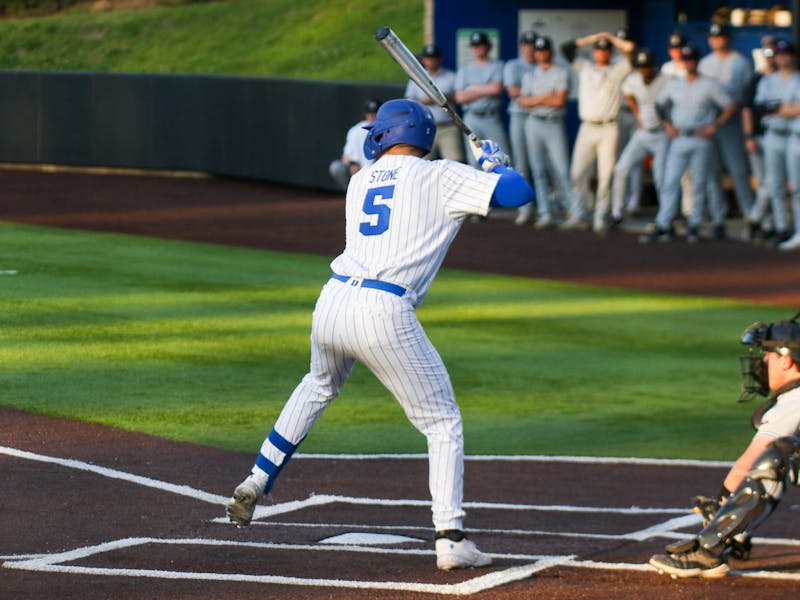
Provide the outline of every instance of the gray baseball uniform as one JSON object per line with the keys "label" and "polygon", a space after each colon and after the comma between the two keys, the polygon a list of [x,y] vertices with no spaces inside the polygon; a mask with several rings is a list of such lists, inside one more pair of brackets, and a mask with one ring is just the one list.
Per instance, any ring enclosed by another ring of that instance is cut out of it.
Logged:
{"label": "gray baseball uniform", "polygon": [[[794,226],[794,236],[800,235],[800,117],[791,119],[790,134],[787,149],[787,164],[791,196],[791,201]],[[795,77],[787,94],[788,103],[795,104],[800,102],[800,78]]]}
{"label": "gray baseball uniform", "polygon": [[[462,104],[464,122],[479,139],[490,139],[494,141],[502,148],[509,148],[508,137],[500,114],[501,100],[500,95],[489,97],[482,97],[474,101]],[[455,90],[462,91],[473,85],[497,82],[503,83],[503,62],[498,60],[491,60],[483,66],[473,62],[460,68],[456,74]],[[471,149],[466,147],[465,153],[470,164],[477,165]],[[465,140],[465,144],[470,143]]]}
{"label": "gray baseball uniform", "polygon": [[351,176],[350,167],[351,163],[357,164],[363,167],[373,162],[365,157],[363,149],[363,144],[368,132],[363,126],[370,124],[367,120],[362,120],[351,127],[346,134],[346,140],[342,152],[342,156],[347,160],[337,159],[331,162],[329,166],[329,172],[331,176],[338,184],[342,190],[346,190],[348,184]]}
{"label": "gray baseball uniform", "polygon": [[615,219],[621,219],[623,215],[627,178],[631,170],[636,166],[641,166],[648,155],[652,155],[653,159],[652,171],[656,190],[660,192],[666,155],[669,144],[669,139],[662,126],[661,120],[656,111],[656,100],[669,79],[661,74],[648,84],[639,72],[633,72],[624,81],[622,87],[623,96],[633,96],[638,107],[640,127],[638,127],[626,145],[614,169],[612,193],[612,214]]}
{"label": "gray baseball uniform", "polygon": [[[508,105],[509,123],[509,135],[512,163],[515,170],[531,181],[531,176],[525,141],[525,125],[527,118],[525,110],[521,108],[515,98],[511,98]],[[524,75],[536,69],[536,63],[530,63],[519,57],[505,62],[503,73],[504,86],[507,88],[512,86],[521,87]]]}
{"label": "gray baseball uniform", "polygon": [[[575,202],[569,172],[569,151],[564,119],[566,109],[547,106],[536,106],[526,110],[528,116],[525,128],[525,133],[528,158],[530,162],[537,194],[540,217],[547,220],[551,218],[548,200],[551,194],[549,173],[552,175],[566,201],[564,206],[573,206]],[[525,74],[522,80],[521,96],[536,96],[569,90],[569,73],[563,68],[552,64],[548,69],[539,67]]]}
{"label": "gray baseball uniform", "polygon": [[[668,107],[672,124],[678,129],[679,136],[671,141],[665,163],[659,211],[656,217],[656,225],[662,230],[669,230],[678,210],[680,198],[680,180],[687,167],[691,168],[693,175],[693,203],[689,223],[692,228],[699,228],[702,223],[707,195],[707,179],[712,143],[710,139],[697,137],[697,128],[714,123],[719,111],[728,106],[732,101],[715,79],[700,76],[691,81],[685,78],[671,78],[658,95],[657,104]],[[715,224],[725,217],[725,206],[710,206]]]}
{"label": "gray baseball uniform", "polygon": [[[786,198],[786,185],[790,171],[798,169],[797,164],[792,165],[789,160],[788,150],[794,119],[788,119],[775,114],[766,114],[761,121],[765,131],[762,143],[764,153],[765,181],[770,199],[775,230],[784,233],[790,230]],[[787,79],[779,71],[762,77],[757,87],[755,98],[755,105],[791,103],[798,86],[799,76],[795,73]],[[762,215],[751,215],[755,221],[759,221]]]}
{"label": "gray baseball uniform", "polygon": [[[465,162],[464,153],[464,136],[444,109],[435,104],[427,104],[434,117],[437,127],[436,133],[431,151],[425,158],[429,159],[444,158],[461,162]],[[456,73],[443,67],[435,74],[428,73],[430,78],[447,97],[451,97],[455,90]],[[410,80],[406,87],[404,98],[420,101],[427,100],[427,95],[417,84]]]}
{"label": "gray baseball uniform", "polygon": [[[715,151],[711,154],[711,170],[714,175],[709,181],[709,193],[718,197],[713,203],[718,205],[725,202],[721,184],[721,172],[724,165],[731,177],[739,207],[743,215],[747,215],[754,201],[754,193],[750,182],[748,161],[746,153],[740,113],[737,114],[718,130],[714,138]],[[725,57],[712,53],[700,60],[697,71],[702,75],[716,79],[728,95],[736,102],[742,102],[753,75],[753,69],[749,61],[736,51],[732,51]]]}

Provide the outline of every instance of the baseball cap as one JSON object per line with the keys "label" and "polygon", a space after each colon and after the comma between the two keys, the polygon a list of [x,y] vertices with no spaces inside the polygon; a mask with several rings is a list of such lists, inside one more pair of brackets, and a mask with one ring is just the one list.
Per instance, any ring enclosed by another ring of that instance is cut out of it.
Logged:
{"label": "baseball cap", "polygon": [[480,31],[476,31],[471,34],[470,39],[470,46],[485,45],[489,45],[490,43],[488,36],[484,32]]}
{"label": "baseball cap", "polygon": [[368,100],[365,104],[364,109],[366,113],[376,113],[383,102],[379,99],[373,99]]}
{"label": "baseball cap", "polygon": [[729,26],[725,24],[717,23],[712,23],[709,28],[708,33],[709,37],[728,37],[732,34]]}
{"label": "baseball cap", "polygon": [[535,50],[547,50],[552,51],[552,40],[548,37],[544,36],[540,36],[535,39],[534,45]]}
{"label": "baseball cap", "polygon": [[[785,40],[777,40],[774,45],[774,54],[794,54],[795,50],[793,44]],[[764,51],[766,56],[766,48]]]}
{"label": "baseball cap", "polygon": [[610,50],[614,47],[611,41],[606,38],[599,38],[594,44],[595,49],[606,50]]}
{"label": "baseball cap", "polygon": [[519,40],[520,43],[527,43],[534,44],[538,36],[536,32],[531,30],[526,30],[521,33]]}
{"label": "baseball cap", "polygon": [[699,61],[700,55],[699,50],[694,46],[690,44],[686,44],[680,48],[681,59],[684,60]]}
{"label": "baseball cap", "polygon": [[688,41],[685,35],[681,32],[675,31],[669,37],[668,44],[670,48],[680,48],[686,45]]}
{"label": "baseball cap", "polygon": [[655,58],[652,52],[647,48],[640,48],[634,56],[633,61],[633,66],[637,68],[642,67],[650,67],[655,66]]}
{"label": "baseball cap", "polygon": [[441,57],[441,53],[439,47],[434,44],[426,44],[423,48],[421,55],[423,57]]}

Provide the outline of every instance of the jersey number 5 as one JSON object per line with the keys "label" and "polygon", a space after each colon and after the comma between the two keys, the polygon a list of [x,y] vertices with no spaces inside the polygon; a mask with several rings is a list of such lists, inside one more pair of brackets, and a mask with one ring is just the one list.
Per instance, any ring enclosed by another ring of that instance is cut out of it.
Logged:
{"label": "jersey number 5", "polygon": [[360,223],[359,230],[362,235],[369,236],[379,235],[388,230],[391,211],[390,207],[383,203],[376,203],[379,201],[385,201],[393,197],[395,186],[391,185],[368,189],[362,209],[364,213],[371,216],[374,215],[378,218]]}

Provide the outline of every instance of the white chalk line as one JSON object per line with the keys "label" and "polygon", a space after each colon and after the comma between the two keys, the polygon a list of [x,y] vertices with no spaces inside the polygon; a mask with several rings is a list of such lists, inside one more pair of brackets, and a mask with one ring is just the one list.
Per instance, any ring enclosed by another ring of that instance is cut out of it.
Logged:
{"label": "white chalk line", "polygon": [[129,538],[23,561],[7,562],[3,566],[11,569],[74,574],[139,577],[265,583],[304,586],[321,586],[339,588],[362,589],[397,590],[437,594],[470,595],[530,577],[535,573],[571,560],[575,556],[537,556],[497,554],[492,557],[508,559],[532,559],[538,562],[508,568],[471,578],[457,584],[429,584],[413,582],[381,581],[357,581],[321,578],[304,578],[270,575],[256,575],[174,571],[146,569],[129,569],[86,567],[60,564],[115,550],[148,544],[226,546],[303,551],[337,551],[378,554],[436,556],[433,550],[364,548],[359,546],[328,546],[227,541],[211,539],[182,539]]}
{"label": "white chalk line", "polygon": [[[465,462],[525,462],[548,463],[603,464],[620,464],[650,466],[668,466],[714,468],[730,468],[735,464],[731,461],[711,461],[691,459],[661,459],[626,457],[555,456],[542,455],[465,455]],[[351,460],[356,461],[379,460],[428,460],[428,455],[419,453],[344,454],[296,453],[292,459],[333,460]]]}
{"label": "white chalk line", "polygon": [[[563,512],[595,512],[625,514],[680,514],[684,515],[652,527],[626,535],[638,540],[660,537],[683,538],[688,534],[673,531],[679,527],[688,526],[695,515],[685,515],[686,509],[639,508],[578,507],[561,505],[520,505],[504,503],[475,503],[465,503],[466,508],[480,508],[510,510],[547,510]],[[188,486],[169,483],[75,460],[47,456],[0,445],[0,454],[73,468],[189,497],[214,504],[224,504],[228,497],[208,493]],[[430,506],[430,501],[414,500],[390,500],[327,495],[312,495],[307,499],[287,502],[269,506],[259,506],[254,517],[259,519],[335,502],[346,501],[368,505],[413,506]],[[481,460],[549,462],[574,462],[578,463],[664,465],[710,467],[730,466],[726,462],[649,459],[623,459],[582,457],[510,456],[471,456],[466,460]],[[620,563],[598,563],[591,561],[566,561],[561,556],[559,564],[597,568],[622,568],[632,570],[649,570],[647,565]],[[378,458],[412,458],[427,459],[426,455],[297,455],[307,458],[345,459],[364,460]],[[51,555],[16,555],[0,559],[7,561],[3,566],[33,564]],[[765,577],[771,579],[799,579],[800,574],[763,571],[754,572],[742,571],[736,573],[750,577]],[[791,539],[754,538],[761,543],[776,545],[800,545],[800,541]],[[560,532],[563,536],[605,539],[612,534],[592,534]],[[510,558],[532,557],[535,555],[501,555]],[[73,568],[54,565],[49,568],[60,570]],[[278,576],[253,576],[259,578],[264,577],[282,579]],[[374,546],[363,550],[374,553]],[[543,569],[536,564],[528,568]],[[460,594],[464,592],[450,591],[446,593]],[[366,582],[372,584],[382,585],[382,582]],[[132,570],[139,574],[144,570]],[[317,582],[309,585],[325,585]],[[215,574],[205,574],[215,578]],[[591,565],[608,565],[595,567]]]}
{"label": "white chalk line", "polygon": [[71,459],[66,459],[38,454],[4,446],[0,446],[0,453],[19,458],[52,464],[93,473],[114,479],[126,481],[143,486],[157,489],[214,504],[223,504],[230,499],[226,496],[212,494],[184,485],[178,485],[109,468],[95,465],[82,461]]}

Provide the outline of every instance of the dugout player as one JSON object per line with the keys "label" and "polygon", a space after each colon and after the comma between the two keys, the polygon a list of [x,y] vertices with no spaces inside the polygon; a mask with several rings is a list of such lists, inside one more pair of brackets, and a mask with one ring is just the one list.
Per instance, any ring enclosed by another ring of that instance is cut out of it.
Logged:
{"label": "dugout player", "polygon": [[490,565],[492,559],[477,548],[463,533],[463,452],[462,419],[445,365],[417,319],[415,308],[421,304],[455,235],[468,215],[486,216],[491,206],[514,208],[533,200],[533,190],[523,177],[503,164],[508,158],[493,141],[485,140],[475,155],[482,170],[450,160],[427,161],[421,158],[430,151],[437,127],[429,108],[409,99],[395,99],[382,104],[364,142],[365,154],[376,161],[352,177],[346,196],[346,239],[344,251],[331,263],[332,274],[319,295],[312,317],[310,370],[291,395],[262,446],[250,476],[236,488],[225,512],[239,527],[250,523],[258,500],[269,491],[282,469],[328,404],[337,397],[357,359],[367,366],[397,399],[411,423],[427,438],[437,567],[446,570]]}
{"label": "dugout player", "polygon": [[[437,130],[431,151],[425,158],[429,159],[445,158],[465,163],[463,136],[447,112],[425,93],[413,80],[409,80],[406,87],[404,98],[415,100],[429,107],[435,118]],[[442,66],[442,58],[440,48],[432,43],[424,46],[420,56],[420,60],[429,77],[451,102],[454,102],[455,80],[455,72]]]}
{"label": "dugout player", "polygon": [[[531,182],[532,178],[526,146],[525,131],[525,125],[527,121],[527,115],[525,111],[519,104],[523,76],[536,70],[535,51],[534,44],[538,37],[537,33],[531,30],[527,30],[520,33],[519,44],[519,56],[506,62],[503,71],[504,84],[509,100],[508,108],[509,122],[509,138],[514,169]],[[520,208],[514,224],[523,225],[529,221],[533,211],[533,205],[527,205]]]}
{"label": "dugout player", "polygon": [[380,104],[380,100],[371,99],[366,102],[364,109],[364,118],[348,130],[341,158],[331,162],[329,166],[329,173],[342,190],[346,190],[351,176],[370,162],[365,156],[363,150],[363,143],[366,136],[364,127],[373,122]]}
{"label": "dugout player", "polygon": [[[665,161],[658,213],[648,231],[639,238],[642,243],[671,241],[675,235],[672,223],[677,214],[680,200],[681,178],[688,167],[692,170],[693,198],[687,239],[691,244],[699,241],[700,230],[704,217],[707,183],[713,135],[737,113],[738,106],[725,92],[715,79],[700,75],[698,71],[699,52],[695,46],[687,45],[680,50],[687,72],[686,77],[671,79],[660,92],[656,103],[666,132],[671,140]],[[711,206],[714,227],[724,226],[724,207]]]}
{"label": "dugout player", "polygon": [[[470,47],[474,60],[458,69],[456,74],[455,93],[455,100],[463,109],[465,123],[479,138],[495,140],[502,148],[509,148],[506,129],[500,115],[501,101],[503,90],[503,61],[490,59],[492,45],[488,36],[483,31],[474,31],[470,37]],[[467,159],[474,167],[476,165],[473,153],[467,149]]]}
{"label": "dugout player", "polygon": [[789,482],[797,485],[800,465],[800,327],[800,312],[793,319],[770,324],[756,323],[745,330],[740,342],[749,348],[748,356],[742,356],[743,399],[756,394],[768,395],[767,401],[754,414],[751,420],[756,432],[749,445],[726,476],[717,499],[696,498],[695,509],[704,516],[704,528],[692,539],[667,545],[666,554],[653,556],[648,562],[660,572],[676,577],[724,577],[728,572],[727,557],[747,559],[750,552],[750,534],[775,510]]}
{"label": "dugout player", "polygon": [[[727,213],[727,204],[722,185],[722,168],[726,168],[731,178],[741,214],[746,217],[754,202],[754,194],[749,175],[749,165],[746,152],[740,108],[753,76],[753,68],[749,61],[731,46],[731,31],[729,26],[716,23],[711,23],[707,40],[712,51],[699,62],[698,70],[701,75],[716,79],[725,91],[736,103],[737,110],[734,118],[727,120],[713,136],[714,148],[710,156],[712,174],[708,181],[708,193],[712,209],[716,206]],[[726,236],[724,220],[714,226],[714,237],[723,240]]]}
{"label": "dugout player", "polygon": [[536,59],[536,68],[523,76],[518,103],[527,114],[525,129],[528,157],[531,165],[537,197],[538,216],[535,227],[542,230],[555,224],[549,203],[551,192],[550,180],[557,184],[567,206],[572,204],[572,189],[569,173],[569,158],[568,141],[564,119],[566,101],[569,91],[569,77],[567,71],[553,62],[552,39],[541,35],[534,41],[534,55]]}
{"label": "dugout player", "polygon": [[641,48],[634,54],[633,63],[636,70],[625,79],[622,86],[622,93],[635,118],[636,129],[626,145],[614,168],[612,191],[612,222],[615,226],[622,221],[625,208],[625,194],[631,170],[642,166],[647,156],[652,156],[652,170],[656,191],[660,193],[665,160],[669,144],[669,139],[664,129],[656,107],[656,100],[669,78],[658,73],[655,57],[648,48]]}
{"label": "dugout player", "polygon": [[[569,218],[561,225],[562,229],[584,229],[588,227],[585,218],[592,204],[590,197],[590,178],[597,168],[597,185],[593,224],[594,231],[601,234],[607,230],[607,214],[610,207],[610,187],[616,156],[619,133],[618,115],[622,99],[621,86],[624,79],[633,70],[628,58],[635,47],[631,41],[619,38],[607,32],[602,32],[570,41],[562,45],[562,52],[578,76],[578,110],[581,122],[573,149],[571,169],[572,186],[575,191],[573,206],[569,207]],[[593,61],[575,56],[577,48],[593,45]],[[615,47],[625,54],[625,59],[612,64],[611,59]]]}

